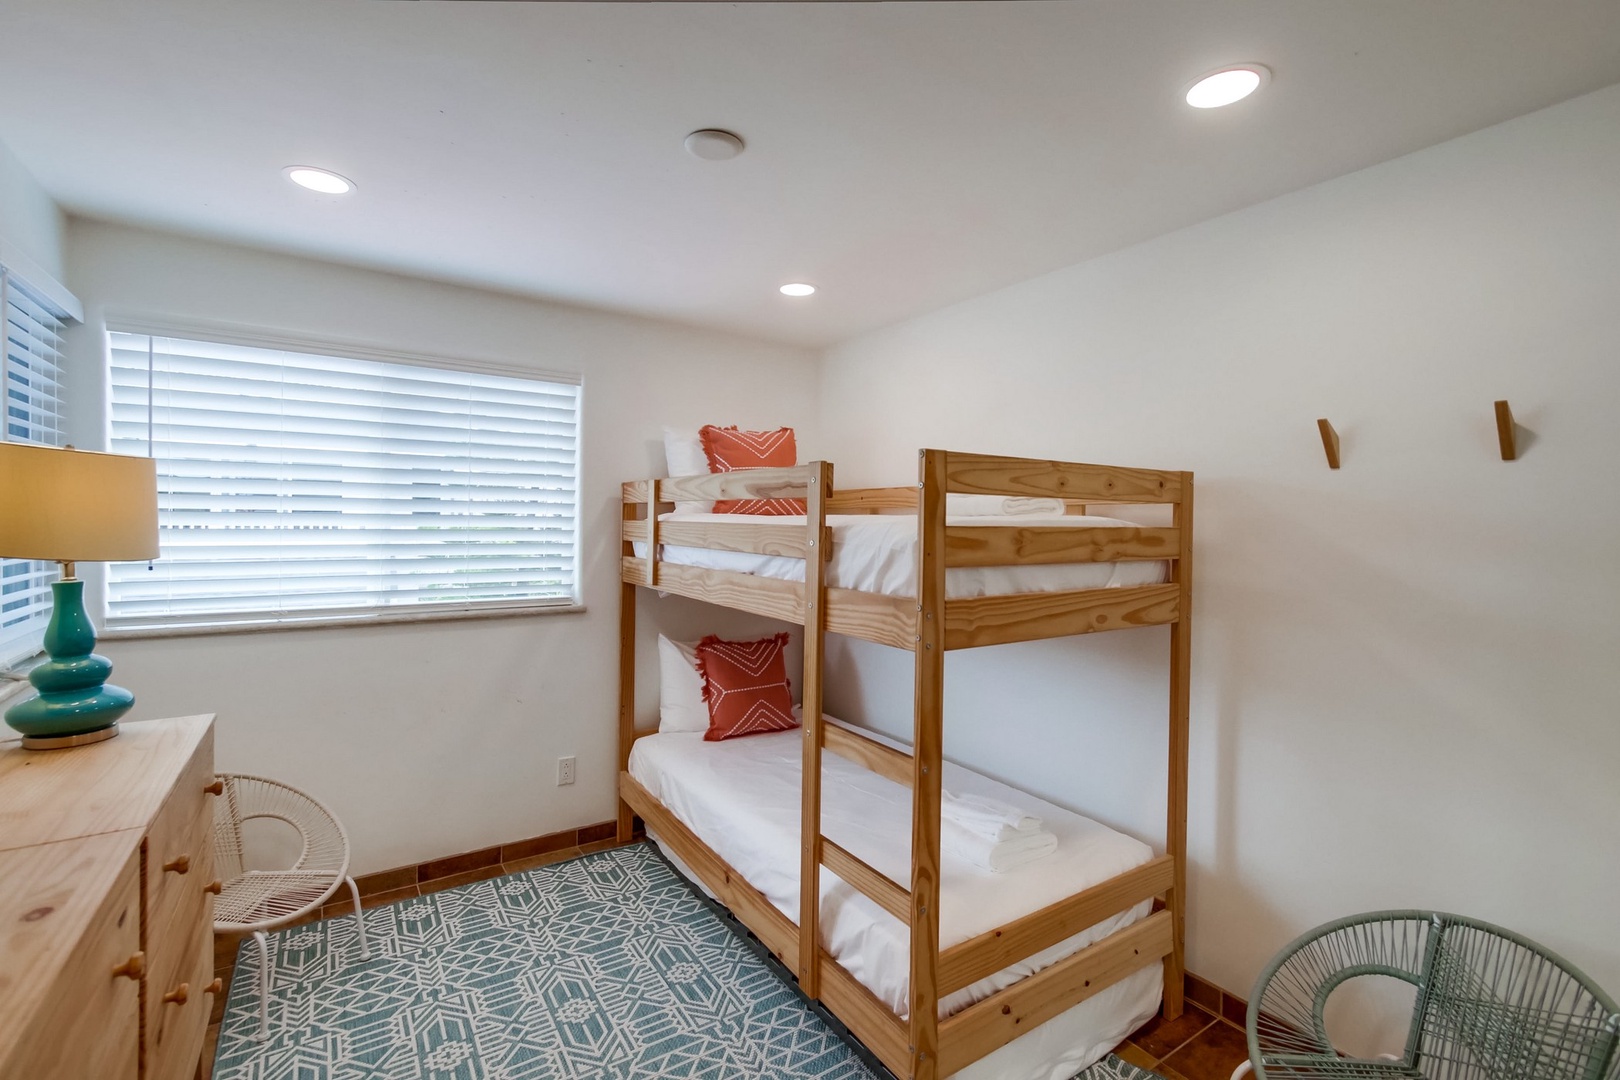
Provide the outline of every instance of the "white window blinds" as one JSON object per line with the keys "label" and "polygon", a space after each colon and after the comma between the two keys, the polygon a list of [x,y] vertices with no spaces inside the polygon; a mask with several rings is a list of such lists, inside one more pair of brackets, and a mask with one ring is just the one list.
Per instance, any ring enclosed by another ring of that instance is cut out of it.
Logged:
{"label": "white window blinds", "polygon": [[161,558],[153,564],[109,564],[108,628],[263,622],[573,604],[577,595],[576,540],[579,386],[566,382],[113,331],[111,338],[112,450],[158,460]]}
{"label": "white window blinds", "polygon": [[[61,351],[62,319],[4,269],[0,267],[0,310],[3,314],[5,331],[4,349],[0,356],[0,391],[4,400],[3,440],[58,446],[62,444]],[[59,576],[59,567],[53,562],[9,559],[0,561],[0,669],[37,652],[40,639],[53,605],[49,586]]]}

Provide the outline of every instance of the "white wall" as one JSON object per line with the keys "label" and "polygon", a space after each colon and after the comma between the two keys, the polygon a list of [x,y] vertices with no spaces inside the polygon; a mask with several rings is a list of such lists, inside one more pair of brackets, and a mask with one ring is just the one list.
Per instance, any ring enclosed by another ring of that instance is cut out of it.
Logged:
{"label": "white wall", "polygon": [[19,253],[60,282],[64,279],[63,249],[64,217],[59,208],[5,144],[0,143],[0,247]]}
{"label": "white wall", "polygon": [[[1620,936],[1611,910],[1620,890],[1620,506],[1615,479],[1620,442],[1620,86],[852,341],[830,353],[823,373],[823,432],[845,485],[909,481],[920,445],[1197,472],[1189,967],[1245,996],[1263,962],[1293,935],[1334,916],[1386,906],[1441,907],[1500,922],[1551,945],[1620,993]],[[1162,839],[1166,630],[1154,629],[954,654],[947,666],[947,753],[1150,839]],[[905,657],[860,644],[836,652],[829,708],[894,731],[909,726],[910,670]],[[1534,438],[1519,462],[1498,459],[1493,399],[1507,397]],[[1343,435],[1344,469],[1327,469],[1314,422],[1328,416]]]}
{"label": "white wall", "polygon": [[[132,719],[217,711],[217,753],[221,769],[274,775],[316,793],[343,819],[353,838],[357,871],[367,872],[615,817],[619,482],[663,473],[661,424],[796,425],[814,447],[816,360],[809,352],[655,322],[360,270],[74,218],[68,230],[68,266],[88,319],[68,341],[74,401],[102,400],[105,308],[262,327],[425,354],[490,360],[583,374],[582,498],[584,614],[103,643],[117,667],[113,680],[139,697]],[[707,619],[676,602],[648,601],[642,607],[678,633],[740,631],[751,619]],[[75,417],[79,445],[104,444],[105,416]],[[578,756],[577,785],[555,787],[557,756]],[[655,653],[645,652],[643,686],[656,687]],[[648,691],[642,712],[656,708],[655,691]]]}
{"label": "white wall", "polygon": [[[43,270],[59,283],[63,280],[62,267],[63,230],[66,220],[60,209],[6,144],[0,141],[0,259],[17,264],[14,268],[34,277],[34,270]],[[44,283],[36,281],[36,287],[44,288]]]}

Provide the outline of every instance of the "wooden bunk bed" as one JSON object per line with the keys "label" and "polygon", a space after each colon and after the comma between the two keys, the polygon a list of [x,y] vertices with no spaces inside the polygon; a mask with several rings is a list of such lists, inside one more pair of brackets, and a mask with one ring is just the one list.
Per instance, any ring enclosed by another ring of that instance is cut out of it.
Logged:
{"label": "wooden bunk bed", "polygon": [[[1182,1012],[1193,474],[923,450],[917,486],[836,491],[831,462],[623,484],[618,836],[628,843],[636,814],[797,977],[804,993],[823,1002],[895,1075],[913,1080],[944,1078],[1147,965],[1164,964],[1163,1015],[1172,1019]],[[1167,851],[1143,865],[942,952],[939,946],[942,702],[945,653],[950,650],[1151,625],[1170,625]],[[648,587],[804,626],[801,896],[797,926],[729,866],[629,773],[635,726],[636,588]],[[911,753],[822,721],[823,641],[829,630],[913,652],[915,658],[914,733]],[[821,754],[827,749],[911,789],[911,876],[906,889],[821,834]],[[904,1020],[870,992],[818,944],[819,878],[823,866],[910,927],[909,1010]],[[918,531],[916,595],[900,597],[828,587],[824,574],[833,542],[828,513],[914,512]],[[1165,584],[947,599],[946,568],[1167,559]],[[1087,504],[1169,504],[1170,527],[1055,527],[947,524],[946,493],[1061,498],[1081,514]],[[1151,898],[1163,903],[1150,915],[945,1018],[938,1017],[940,998]],[[659,520],[660,511],[675,501],[803,498],[807,511],[803,524]],[[659,554],[663,544],[804,558],[804,582],[666,562]]]}

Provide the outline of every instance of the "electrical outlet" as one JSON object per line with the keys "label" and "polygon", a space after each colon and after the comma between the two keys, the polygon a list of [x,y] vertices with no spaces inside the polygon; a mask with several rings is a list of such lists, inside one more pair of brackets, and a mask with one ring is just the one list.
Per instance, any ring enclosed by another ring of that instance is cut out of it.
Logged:
{"label": "electrical outlet", "polygon": [[575,757],[571,756],[558,758],[558,778],[556,783],[560,786],[571,785],[575,783]]}

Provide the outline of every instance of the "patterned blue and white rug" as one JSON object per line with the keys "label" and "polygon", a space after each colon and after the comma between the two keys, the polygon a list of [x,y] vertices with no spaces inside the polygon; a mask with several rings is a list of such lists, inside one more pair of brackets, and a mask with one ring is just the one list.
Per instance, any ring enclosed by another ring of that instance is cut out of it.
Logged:
{"label": "patterned blue and white rug", "polygon": [[[373,957],[358,961],[352,917],[307,924],[271,935],[273,995],[271,1035],[256,1043],[258,952],[242,948],[220,1032],[214,1074],[216,1080],[619,1080],[686,1078],[710,1080],[880,1080],[877,1074],[646,845],[638,844],[369,910],[366,919]],[[1109,1058],[1086,1072],[1082,1080],[1138,1080],[1151,1075]]]}

